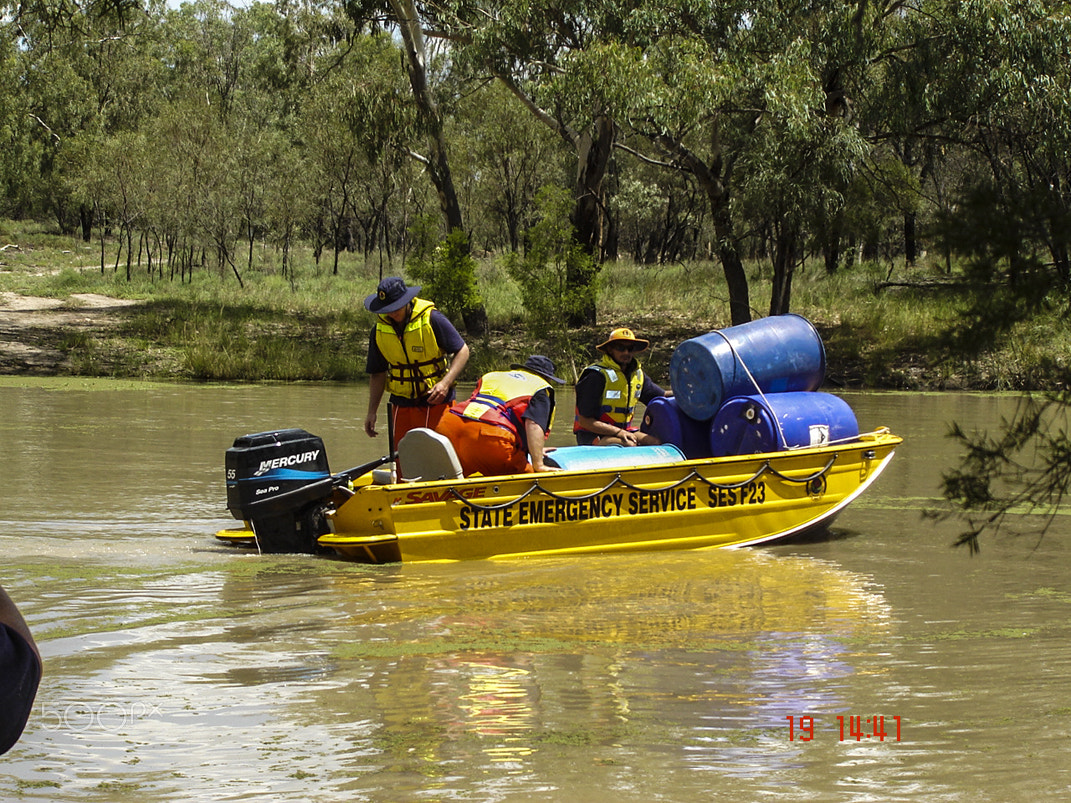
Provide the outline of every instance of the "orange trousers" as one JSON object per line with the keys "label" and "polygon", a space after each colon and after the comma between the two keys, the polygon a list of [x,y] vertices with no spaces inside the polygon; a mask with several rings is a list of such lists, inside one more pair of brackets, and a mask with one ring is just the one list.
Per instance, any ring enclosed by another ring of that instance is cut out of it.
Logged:
{"label": "orange trousers", "polygon": [[448,412],[441,418],[436,431],[448,438],[453,445],[465,476],[476,474],[487,476],[532,472],[526,452],[515,435],[505,429],[484,422],[467,419]]}
{"label": "orange trousers", "polygon": [[[434,430],[445,412],[449,409],[449,404],[444,403],[439,405],[427,406],[405,406],[389,405],[389,411],[393,436],[392,451],[396,450],[401,438],[409,431],[416,428],[426,428]],[[399,477],[404,476],[401,471],[400,462],[396,462],[396,469]]]}

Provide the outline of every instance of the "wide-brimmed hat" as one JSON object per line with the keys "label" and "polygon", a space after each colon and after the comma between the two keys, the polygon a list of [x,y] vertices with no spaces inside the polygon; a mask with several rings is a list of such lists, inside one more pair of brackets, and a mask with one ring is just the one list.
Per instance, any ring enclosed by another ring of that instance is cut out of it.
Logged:
{"label": "wide-brimmed hat", "polygon": [[650,341],[636,338],[633,331],[628,328],[622,327],[613,329],[607,341],[596,346],[597,349],[605,353],[606,347],[615,342],[623,342],[631,344],[634,352],[641,352],[647,349]]}
{"label": "wide-brimmed hat", "polygon": [[522,369],[538,375],[548,381],[552,381],[563,385],[565,380],[558,377],[554,374],[555,368],[554,364],[548,357],[541,355],[531,355],[527,360],[525,364],[512,364],[510,369]]}
{"label": "wide-brimmed hat", "polygon": [[408,287],[401,277],[386,277],[378,285],[377,292],[366,297],[364,304],[367,310],[379,314],[385,314],[401,309],[411,301],[421,290],[421,286]]}

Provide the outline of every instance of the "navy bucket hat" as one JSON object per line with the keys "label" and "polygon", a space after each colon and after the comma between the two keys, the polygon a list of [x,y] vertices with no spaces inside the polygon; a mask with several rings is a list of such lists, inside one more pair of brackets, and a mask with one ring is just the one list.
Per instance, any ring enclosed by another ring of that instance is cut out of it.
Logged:
{"label": "navy bucket hat", "polygon": [[403,279],[399,277],[386,277],[378,285],[377,292],[366,297],[364,304],[368,311],[379,314],[386,314],[400,309],[407,305],[421,290],[421,286],[407,287]]}
{"label": "navy bucket hat", "polygon": [[528,359],[525,364],[512,364],[510,368],[526,370],[539,376],[549,381],[555,382],[559,384],[564,384],[564,380],[554,375],[555,368],[554,364],[548,357],[541,355],[531,355]]}

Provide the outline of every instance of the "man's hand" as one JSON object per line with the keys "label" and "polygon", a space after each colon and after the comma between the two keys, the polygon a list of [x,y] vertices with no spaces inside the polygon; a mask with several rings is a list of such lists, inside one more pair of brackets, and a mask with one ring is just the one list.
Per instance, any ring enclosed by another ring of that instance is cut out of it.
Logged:
{"label": "man's hand", "polygon": [[427,397],[428,403],[434,405],[442,403],[448,396],[450,389],[450,384],[444,381],[438,381],[430,390]]}

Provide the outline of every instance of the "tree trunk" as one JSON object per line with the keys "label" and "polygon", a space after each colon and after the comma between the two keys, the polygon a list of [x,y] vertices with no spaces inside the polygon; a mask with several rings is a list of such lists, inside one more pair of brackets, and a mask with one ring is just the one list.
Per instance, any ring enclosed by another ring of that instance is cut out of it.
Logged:
{"label": "tree trunk", "polygon": [[[398,26],[406,56],[406,66],[416,105],[427,132],[429,152],[427,163],[429,174],[438,194],[448,233],[464,229],[461,209],[452,178],[441,115],[427,80],[425,39],[414,0],[388,0]],[[461,311],[466,329],[472,335],[482,335],[487,329],[487,315],[482,303]]]}
{"label": "tree trunk", "polygon": [[774,244],[773,267],[773,277],[769,315],[787,314],[790,310],[792,280],[795,269],[798,238],[798,228],[794,225],[781,222],[776,227],[776,238]]}
{"label": "tree trunk", "polygon": [[92,227],[94,216],[94,207],[84,204],[79,207],[79,212],[83,241],[87,243],[91,242]]}
{"label": "tree trunk", "polygon": [[712,221],[717,241],[717,252],[721,261],[729,295],[731,325],[736,325],[749,322],[751,318],[748,281],[737,246],[737,240],[729,202],[730,196],[724,177],[728,172],[715,140],[716,154],[709,164],[673,137],[663,136],[655,137],[655,141],[675,157],[693,174],[708,198],[712,214]]}
{"label": "tree trunk", "polygon": [[[584,267],[570,265],[566,278],[569,293],[585,294],[593,282],[600,262],[604,259],[608,224],[606,210],[604,183],[615,139],[616,128],[612,119],[604,114],[597,117],[590,131],[581,135],[576,145],[578,152],[577,174],[574,187],[575,205],[571,220],[577,242],[591,258],[589,265]],[[597,312],[593,296],[568,317],[571,326],[595,325]]]}
{"label": "tree trunk", "polygon": [[905,212],[903,225],[905,257],[905,261],[908,266],[915,266],[918,254],[918,248],[916,227],[917,219],[916,213],[912,212]]}
{"label": "tree trunk", "polygon": [[737,249],[734,228],[726,196],[711,200],[714,226],[718,241],[718,254],[721,261],[729,295],[731,325],[737,325],[751,321],[751,313],[748,282],[741,258]]}

